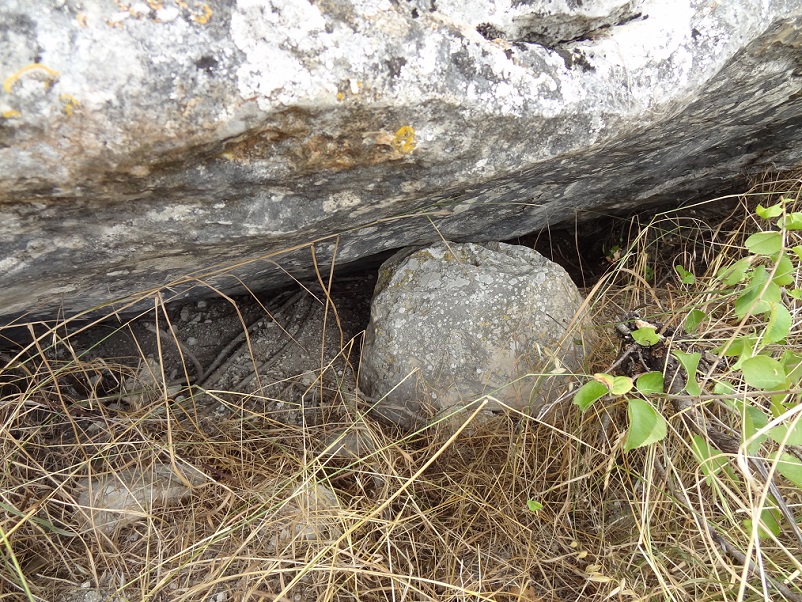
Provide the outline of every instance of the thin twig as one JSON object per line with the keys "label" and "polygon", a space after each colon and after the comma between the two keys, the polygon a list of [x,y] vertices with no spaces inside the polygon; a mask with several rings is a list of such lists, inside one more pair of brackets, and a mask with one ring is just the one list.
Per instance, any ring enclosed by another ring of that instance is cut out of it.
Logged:
{"label": "thin twig", "polygon": [[164,339],[169,340],[185,355],[191,360],[196,372],[196,378],[200,376],[203,372],[202,365],[194,353],[175,333],[172,325],[169,325],[170,331],[157,327],[153,324],[146,322],[144,326],[148,331]]}
{"label": "thin twig", "polygon": [[[739,550],[730,544],[707,519],[695,510],[686,495],[684,490],[675,488],[659,460],[654,458],[655,467],[662,480],[667,486],[676,499],[703,524],[705,528],[724,553],[735,559],[739,564],[747,566],[750,574],[757,574],[758,570],[756,565]],[[793,602],[802,602],[802,595],[793,592],[787,586],[768,575],[763,574],[767,582],[789,600]]]}
{"label": "thin twig", "polygon": [[253,380],[257,377],[260,371],[266,371],[281,358],[289,345],[295,341],[303,328],[312,310],[311,302],[302,316],[296,316],[295,324],[292,333],[285,331],[289,338],[266,359],[260,363],[232,389],[240,392]]}
{"label": "thin twig", "polygon": [[[709,440],[718,450],[731,455],[740,454],[741,440],[736,435],[710,425],[706,425],[698,404],[703,395],[681,395],[688,382],[688,376],[678,359],[671,354],[669,344],[678,348],[684,347],[681,341],[668,338],[659,343],[667,347],[653,360],[661,364],[646,367],[662,371],[668,387],[665,397],[671,399],[675,412],[679,414],[689,431]],[[773,478],[765,466],[761,457],[749,456],[748,461],[761,476],[770,495],[774,498],[779,510],[788,523],[801,549],[802,549],[802,533]],[[615,362],[615,366],[619,365],[626,359],[633,355],[633,346],[640,348],[638,343],[634,342],[625,349],[620,360]],[[627,342],[631,336],[631,330],[624,322],[616,326]],[[767,392],[760,392],[762,396]]]}
{"label": "thin twig", "polygon": [[[277,310],[270,315],[261,317],[232,339],[221,351],[209,367],[198,380],[197,385],[200,389],[209,388],[210,383],[215,383],[238,357],[238,351],[242,343],[255,331],[264,324],[265,319],[270,319],[278,324],[276,317],[283,314],[301,300],[304,296],[304,291],[299,291],[287,298]],[[287,333],[291,341],[295,339],[296,334]]]}

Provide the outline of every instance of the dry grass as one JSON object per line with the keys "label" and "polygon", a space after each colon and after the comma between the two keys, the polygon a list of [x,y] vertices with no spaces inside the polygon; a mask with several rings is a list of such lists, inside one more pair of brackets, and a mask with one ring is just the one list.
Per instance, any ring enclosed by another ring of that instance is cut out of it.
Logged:
{"label": "dry grass", "polygon": [[[149,391],[124,408],[114,406],[114,392],[97,390],[101,378],[132,383],[136,370],[76,354],[61,325],[40,336],[24,351],[4,354],[0,376],[0,455],[4,467],[0,489],[0,598],[11,600],[162,600],[177,601],[290,600],[495,601],[586,600],[783,600],[772,580],[794,593],[802,591],[797,547],[787,529],[779,537],[756,540],[741,522],[767,502],[753,479],[725,476],[706,482],[693,453],[682,421],[672,416],[668,438],[650,448],[623,453],[627,419],[623,400],[600,402],[583,415],[570,406],[545,422],[521,415],[500,416],[493,422],[446,438],[431,429],[403,437],[380,427],[335,393],[326,401],[343,425],[369,443],[361,458],[344,459],[325,453],[323,426],[281,424],[248,395],[218,395],[228,412],[218,417],[185,391],[178,399],[166,385],[158,365],[154,369],[162,390]],[[742,199],[734,216],[709,225],[683,211],[664,215],[634,230],[619,262],[590,294],[601,338],[587,371],[605,371],[619,353],[612,318],[638,306],[652,318],[676,322],[689,308],[700,307],[713,316],[698,335],[698,346],[710,349],[728,339],[739,325],[728,319],[710,278],[721,265],[736,258],[743,238],[756,228],[748,208],[780,193],[797,194],[801,181],[763,183]],[[80,509],[81,479],[118,475],[132,468],[151,475],[167,465],[191,493],[164,506],[144,504],[130,521],[108,530]],[[671,277],[674,261],[696,271],[700,285],[692,290]],[[788,504],[799,509],[801,492],[779,481]],[[789,346],[802,351],[797,307]],[[526,507],[529,499],[544,505],[537,513]]]}

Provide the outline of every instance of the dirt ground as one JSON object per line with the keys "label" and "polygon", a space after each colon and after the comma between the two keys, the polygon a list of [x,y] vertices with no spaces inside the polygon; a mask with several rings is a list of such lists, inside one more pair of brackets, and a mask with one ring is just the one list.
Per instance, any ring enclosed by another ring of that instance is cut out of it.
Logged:
{"label": "dirt ground", "polygon": [[[225,417],[234,398],[249,399],[250,410],[291,426],[333,424],[338,420],[327,411],[326,399],[354,392],[362,335],[369,319],[370,303],[376,272],[338,279],[327,296],[317,283],[304,283],[292,289],[230,298],[218,297],[164,307],[164,311],[125,321],[113,318],[70,337],[72,349],[85,361],[99,360],[115,367],[75,381],[74,388],[93,388],[114,410],[129,411],[147,402],[148,396],[159,395],[165,385],[178,404],[191,399],[195,414],[210,425]],[[57,355],[65,356],[67,348],[59,346]],[[120,373],[119,366],[126,366],[131,370]],[[120,382],[125,395],[119,396]]]}

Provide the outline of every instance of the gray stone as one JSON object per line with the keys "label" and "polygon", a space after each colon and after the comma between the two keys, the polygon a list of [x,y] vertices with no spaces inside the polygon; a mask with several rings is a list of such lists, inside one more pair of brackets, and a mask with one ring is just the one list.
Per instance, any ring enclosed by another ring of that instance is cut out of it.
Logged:
{"label": "gray stone", "polygon": [[150,511],[157,506],[165,506],[177,504],[190,495],[193,487],[201,485],[207,480],[202,473],[189,466],[182,467],[180,475],[170,466],[163,464],[155,464],[149,467],[141,466],[119,470],[113,473],[107,473],[93,479],[87,478],[79,480],[76,513],[77,520],[83,530],[91,530],[108,536],[124,526],[143,520],[148,520]]}
{"label": "gray stone", "polygon": [[323,444],[323,449],[320,453],[321,458],[335,458],[352,460],[365,458],[373,455],[379,450],[375,435],[366,428],[358,426],[336,429],[326,435]]}
{"label": "gray stone", "polygon": [[116,595],[113,589],[106,590],[102,588],[92,588],[91,583],[86,581],[85,587],[69,587],[60,593],[58,598],[58,602],[124,602],[127,600],[122,596]]}
{"label": "gray stone", "polygon": [[582,297],[564,269],[528,248],[500,243],[474,244],[441,243],[416,251],[401,251],[381,266],[360,366],[361,389],[378,402],[377,411],[384,416],[383,406],[403,407],[422,420],[397,420],[403,428],[414,428],[431,417],[459,411],[487,395],[485,410],[498,411],[506,407],[535,414],[566,390],[565,372],[579,370],[584,353],[582,334],[588,324],[581,313]]}
{"label": "gray stone", "polygon": [[169,283],[164,298],[209,296],[208,283],[226,292],[274,286],[311,272],[313,252],[318,265],[351,262],[380,251],[440,240],[503,240],[603,208],[682,200],[738,187],[742,174],[795,167],[802,160],[801,5],[795,1],[595,0],[374,1],[244,0],[234,3],[180,3],[5,0],[0,7],[0,302],[0,316],[71,314]]}
{"label": "gray stone", "polygon": [[[341,536],[342,532],[338,513],[342,511],[342,507],[335,492],[320,482],[305,482],[293,490],[286,503],[282,503],[278,510],[274,521],[267,521],[263,528],[265,538],[279,545],[286,545],[290,542],[324,540],[334,540]],[[284,495],[280,492],[275,495],[281,500]]]}

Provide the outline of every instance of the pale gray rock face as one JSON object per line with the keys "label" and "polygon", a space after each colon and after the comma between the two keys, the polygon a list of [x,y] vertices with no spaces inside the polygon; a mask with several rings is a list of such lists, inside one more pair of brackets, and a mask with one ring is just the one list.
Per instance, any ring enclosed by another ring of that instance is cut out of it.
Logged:
{"label": "pale gray rock face", "polygon": [[529,248],[501,243],[471,244],[442,243],[418,250],[399,252],[382,266],[371,307],[371,317],[362,354],[360,379],[361,389],[376,402],[379,416],[394,416],[388,408],[398,408],[396,423],[405,428],[416,428],[431,419],[473,405],[485,395],[489,401],[484,410],[499,411],[506,407],[534,414],[567,390],[565,374],[579,370],[584,354],[583,335],[590,334],[588,322],[581,317],[582,297],[564,269]]}
{"label": "pale gray rock face", "polygon": [[208,283],[226,292],[273,286],[311,271],[313,251],[318,264],[352,262],[376,252],[438,240],[480,241],[511,238],[604,207],[633,206],[720,193],[745,173],[794,167],[802,157],[800,35],[802,4],[789,0],[708,2],[649,0],[322,1],[272,0],[202,3],[89,0],[5,0],[0,6],[0,276],[0,316],[70,314],[143,290],[173,283],[165,297],[209,295]]}

